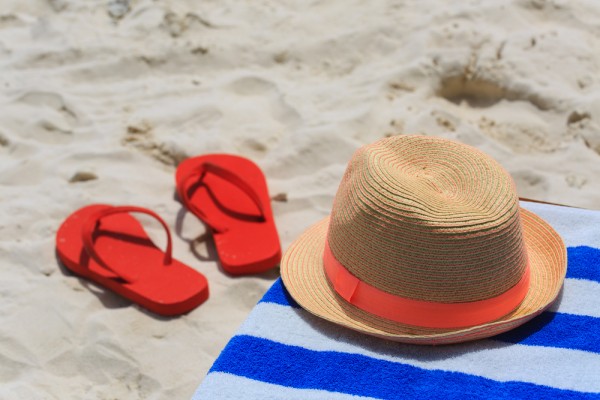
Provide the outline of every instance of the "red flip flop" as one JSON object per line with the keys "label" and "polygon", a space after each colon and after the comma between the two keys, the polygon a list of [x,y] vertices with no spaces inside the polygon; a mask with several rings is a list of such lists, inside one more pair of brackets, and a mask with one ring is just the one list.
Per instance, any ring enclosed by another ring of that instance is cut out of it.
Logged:
{"label": "red flip flop", "polygon": [[184,206],[206,224],[212,232],[218,255],[224,270],[233,275],[251,274],[265,271],[277,265],[281,258],[281,250],[279,238],[273,218],[266,180],[260,168],[250,160],[238,156],[226,154],[214,154],[186,159],[178,167],[176,173],[176,185],[178,195]]}
{"label": "red flip flop", "polygon": [[[172,258],[172,249],[171,238],[167,224],[155,213],[148,209],[130,206],[115,207],[107,205],[91,205],[75,211],[61,224],[56,236],[56,247],[58,256],[63,264],[74,273],[109,289],[153,312],[161,315],[170,316],[186,313],[204,302],[209,296],[207,279],[195,270]],[[157,219],[167,232],[167,247],[165,252],[154,245],[139,222],[128,213],[144,213]]]}

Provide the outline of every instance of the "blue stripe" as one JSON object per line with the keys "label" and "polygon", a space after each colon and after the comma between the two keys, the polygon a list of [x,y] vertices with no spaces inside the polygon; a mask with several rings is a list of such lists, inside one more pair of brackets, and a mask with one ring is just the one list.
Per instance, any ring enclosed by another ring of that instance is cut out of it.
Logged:
{"label": "blue stripe", "polygon": [[510,331],[499,335],[493,338],[502,341],[527,345],[565,348],[600,353],[600,318],[561,313],[545,312],[527,323]]}
{"label": "blue stripe", "polygon": [[236,336],[231,340],[213,366],[210,372],[224,372],[274,384],[302,389],[318,389],[384,399],[438,399],[443,400],[462,399],[600,399],[600,394],[586,393],[552,388],[536,384],[512,381],[502,382],[463,373],[438,370],[428,370],[405,364],[375,359],[366,356],[328,351],[317,352],[300,347],[286,345],[259,338],[248,336]]}
{"label": "blue stripe", "polygon": [[259,302],[260,303],[266,302],[278,304],[286,306],[290,306],[296,308],[301,308],[298,304],[292,297],[284,286],[280,277],[274,283]]}
{"label": "blue stripe", "polygon": [[598,249],[586,246],[580,246],[578,247],[570,247],[567,249],[568,255],[568,260],[567,277],[571,278],[592,280],[600,283],[600,250]]}

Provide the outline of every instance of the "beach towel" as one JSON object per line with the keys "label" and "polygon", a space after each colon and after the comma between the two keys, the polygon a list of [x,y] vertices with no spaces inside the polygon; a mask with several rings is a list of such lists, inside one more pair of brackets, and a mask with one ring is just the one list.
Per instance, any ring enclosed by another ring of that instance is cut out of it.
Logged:
{"label": "beach towel", "polygon": [[406,345],[357,333],[313,316],[299,307],[286,291],[280,280],[275,282],[224,349],[193,396],[193,400],[208,399],[275,399],[298,400],[329,399],[600,399],[600,212],[542,204],[522,202],[523,207],[534,212],[551,224],[563,238],[568,252],[568,267],[564,287],[556,302],[544,313],[519,328],[488,339],[454,345],[432,346]]}

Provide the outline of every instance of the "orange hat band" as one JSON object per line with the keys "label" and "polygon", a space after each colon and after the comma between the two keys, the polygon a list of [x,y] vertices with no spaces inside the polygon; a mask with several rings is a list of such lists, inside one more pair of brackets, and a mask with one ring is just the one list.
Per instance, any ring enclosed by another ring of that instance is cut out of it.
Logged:
{"label": "orange hat band", "polygon": [[523,300],[528,292],[530,281],[530,272],[528,264],[522,277],[516,285],[498,296],[478,301],[458,303],[446,303],[416,300],[391,294],[383,291],[357,278],[343,265],[336,259],[326,240],[323,259],[326,275],[335,290],[343,299],[366,312],[400,323],[422,327],[433,328],[463,328],[491,322],[506,315],[515,309]]}

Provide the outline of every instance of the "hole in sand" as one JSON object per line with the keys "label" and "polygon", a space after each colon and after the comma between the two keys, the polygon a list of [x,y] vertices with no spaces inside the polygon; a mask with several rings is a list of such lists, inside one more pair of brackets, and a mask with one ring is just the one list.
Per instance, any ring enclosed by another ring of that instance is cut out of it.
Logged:
{"label": "hole in sand", "polygon": [[590,114],[586,112],[583,112],[573,111],[568,117],[567,121],[567,125],[571,126],[585,121],[586,120],[591,118]]}
{"label": "hole in sand", "polygon": [[535,94],[526,93],[519,91],[507,89],[495,82],[484,79],[469,79],[464,75],[458,75],[442,79],[436,95],[456,104],[461,104],[465,103],[474,108],[483,108],[490,107],[503,100],[514,101],[528,101],[540,110],[547,110],[552,107],[549,101]]}
{"label": "hole in sand", "polygon": [[69,179],[69,183],[84,182],[92,180],[98,179],[97,175],[91,172],[85,171],[78,171]]}
{"label": "hole in sand", "polygon": [[0,133],[0,147],[6,147],[10,145],[10,141],[9,140],[4,134]]}
{"label": "hole in sand", "polygon": [[440,97],[444,98],[451,102],[458,104],[466,103],[470,106],[476,108],[490,107],[507,97],[507,91],[494,82],[479,79],[469,80],[462,76],[454,76],[443,80],[436,94]]}

